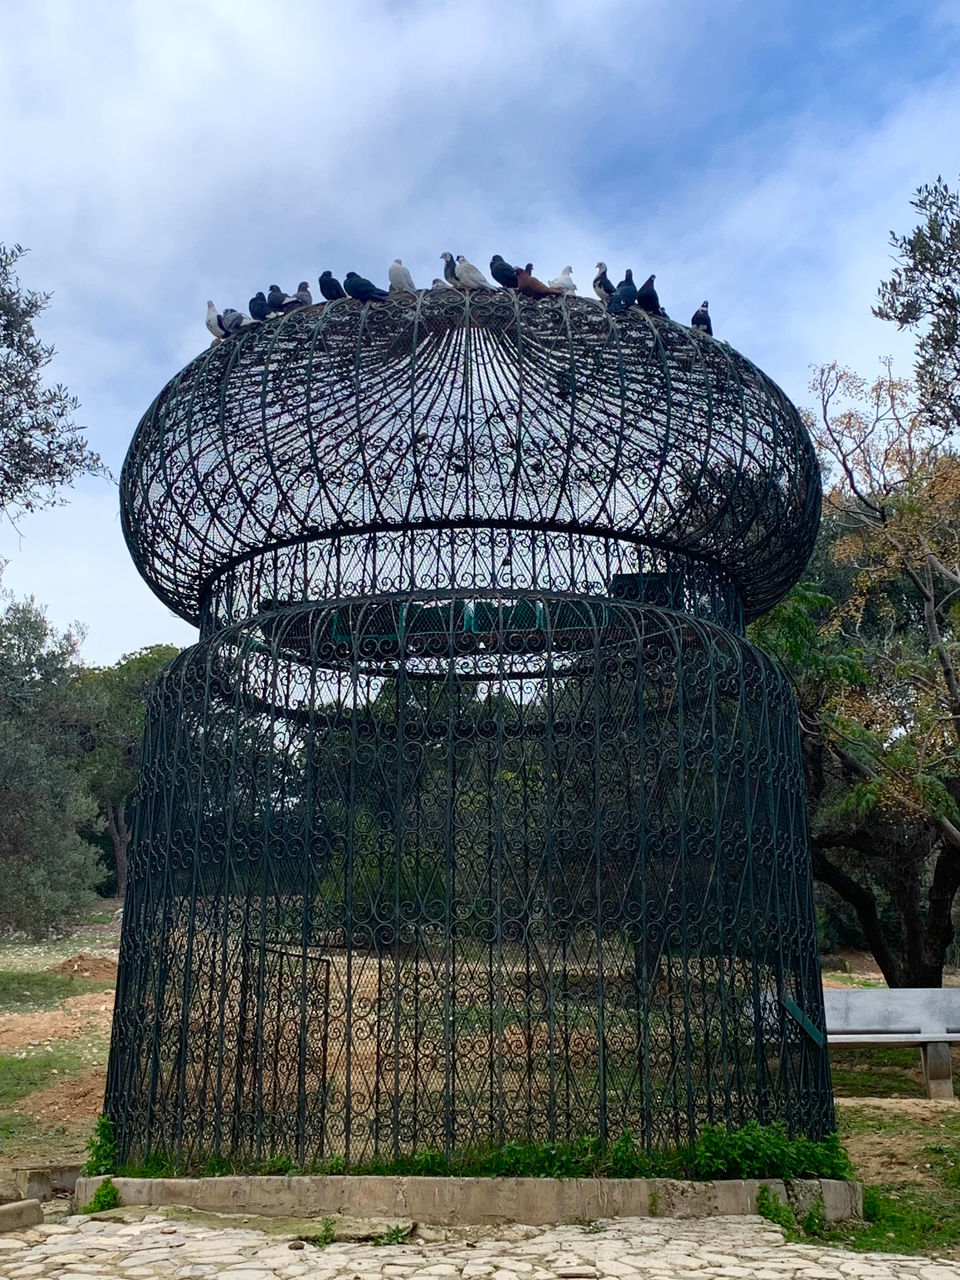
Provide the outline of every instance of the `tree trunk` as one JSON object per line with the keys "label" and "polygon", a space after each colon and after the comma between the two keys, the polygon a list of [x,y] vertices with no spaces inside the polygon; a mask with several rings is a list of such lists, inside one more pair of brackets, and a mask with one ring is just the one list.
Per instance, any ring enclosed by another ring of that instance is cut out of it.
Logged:
{"label": "tree trunk", "polygon": [[871,890],[856,881],[827,858],[823,845],[814,839],[812,843],[812,865],[814,877],[832,888],[853,907],[868,945],[878,964],[889,988],[914,985],[907,981],[901,961],[889,945],[883,931],[875,897]]}
{"label": "tree trunk", "polygon": [[127,853],[130,837],[130,831],[127,823],[125,802],[117,805],[112,805],[107,808],[106,825],[113,844],[115,860],[117,895],[121,900],[125,899],[127,884]]}

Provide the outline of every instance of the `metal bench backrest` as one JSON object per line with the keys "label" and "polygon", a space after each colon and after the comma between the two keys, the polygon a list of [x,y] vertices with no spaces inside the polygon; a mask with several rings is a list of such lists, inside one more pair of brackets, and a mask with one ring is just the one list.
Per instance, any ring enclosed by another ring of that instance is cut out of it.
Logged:
{"label": "metal bench backrest", "polygon": [[829,1038],[846,1037],[862,1037],[866,1043],[872,1035],[914,1037],[918,1041],[960,1039],[960,988],[915,988],[883,989],[828,989],[824,991],[827,1030]]}

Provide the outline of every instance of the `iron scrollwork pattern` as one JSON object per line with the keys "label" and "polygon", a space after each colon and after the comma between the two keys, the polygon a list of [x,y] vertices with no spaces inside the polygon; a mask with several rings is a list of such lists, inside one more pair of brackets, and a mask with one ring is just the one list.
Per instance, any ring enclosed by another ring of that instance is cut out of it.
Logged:
{"label": "iron scrollwork pattern", "polygon": [[729,347],[679,325],[633,313],[616,320],[582,298],[535,304],[505,292],[477,300],[452,291],[363,305],[346,300],[293,313],[209,349],[164,388],[138,428],[122,474],[123,527],[139,568],[161,598],[202,630],[159,681],[150,703],[135,818],[107,1099],[123,1158],[343,1160],[348,1167],[405,1153],[633,1132],[651,1149],[688,1142],[706,1123],[783,1120],[792,1132],[819,1136],[833,1128],[801,767],[792,694],[778,669],[742,637],[743,623],[779,599],[801,572],[816,533],[821,488],[815,458],[796,410],[774,385]]}

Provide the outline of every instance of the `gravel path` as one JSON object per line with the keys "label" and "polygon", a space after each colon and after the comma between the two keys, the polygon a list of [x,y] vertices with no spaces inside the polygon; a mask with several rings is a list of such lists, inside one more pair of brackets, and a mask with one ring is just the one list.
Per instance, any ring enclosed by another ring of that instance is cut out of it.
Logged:
{"label": "gravel path", "polygon": [[706,1280],[743,1277],[747,1280],[860,1280],[960,1280],[960,1266],[924,1258],[862,1253],[785,1242],[780,1231],[759,1217],[699,1219],[625,1219],[591,1226],[566,1226],[542,1230],[515,1228],[489,1234],[512,1237],[389,1245],[334,1243],[322,1249],[283,1237],[248,1229],[204,1226],[150,1214],[138,1223],[75,1218],[0,1237],[0,1277],[4,1280],[282,1280],[494,1280]]}

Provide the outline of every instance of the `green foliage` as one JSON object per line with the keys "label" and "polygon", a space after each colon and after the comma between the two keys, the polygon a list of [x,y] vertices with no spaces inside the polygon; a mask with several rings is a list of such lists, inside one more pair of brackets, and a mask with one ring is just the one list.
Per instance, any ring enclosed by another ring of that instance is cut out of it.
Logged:
{"label": "green foliage", "polygon": [[113,1123],[109,1117],[102,1115],[96,1121],[94,1133],[87,1143],[88,1158],[83,1167],[83,1173],[88,1176],[115,1173],[117,1166],[118,1158]]}
{"label": "green foliage", "polygon": [[0,616],[0,881],[9,888],[0,897],[0,930],[17,930],[39,938],[81,917],[101,877],[95,852],[78,834],[78,827],[94,818],[94,809],[76,767],[78,746],[74,729],[76,635],[56,632],[34,600],[8,601]]}
{"label": "green foliage", "polygon": [[42,373],[54,356],[54,349],[41,343],[34,330],[34,321],[48,307],[50,295],[23,289],[14,268],[25,252],[18,244],[8,248],[0,243],[0,510],[10,517],[55,503],[58,490],[86,472],[104,473],[98,457],[89,448],[72,418],[78,404],[61,385],[45,386]]}
{"label": "green foliage", "polygon": [[812,1205],[804,1217],[801,1224],[802,1231],[807,1237],[820,1238],[825,1235],[827,1227],[824,1202],[818,1198]]}
{"label": "green foliage", "polygon": [[409,1230],[397,1224],[387,1228],[387,1231],[380,1235],[373,1238],[372,1244],[376,1246],[396,1245],[404,1243],[409,1234]]}
{"label": "green foliage", "polygon": [[761,1125],[754,1120],[739,1129],[729,1130],[722,1125],[708,1127],[700,1135],[692,1150],[689,1166],[693,1176],[709,1180],[724,1178],[849,1178],[851,1174],[849,1160],[835,1133],[818,1142],[805,1137],[790,1138],[782,1124]]}
{"label": "green foliage", "polygon": [[796,1216],[792,1206],[781,1201],[766,1185],[762,1185],[758,1188],[757,1199],[757,1214],[781,1227],[786,1233],[791,1234],[796,1232]]}
{"label": "green foliage", "polygon": [[577,1177],[683,1177],[707,1179],[740,1178],[850,1177],[850,1163],[835,1133],[816,1143],[804,1137],[790,1138],[781,1124],[763,1126],[752,1120],[742,1128],[728,1131],[723,1125],[706,1129],[693,1147],[647,1152],[632,1131],[626,1130],[613,1142],[606,1144],[596,1137],[541,1143],[508,1142],[498,1147],[468,1149],[448,1157],[439,1151],[424,1151],[394,1159],[367,1160],[346,1168],[342,1156],[300,1167],[284,1157],[274,1157],[267,1161],[224,1161],[217,1157],[197,1158],[185,1164],[154,1151],[146,1162],[125,1165],[123,1175],[137,1177],[212,1176],[219,1174],[362,1174],[392,1176],[516,1177],[570,1178]]}
{"label": "green foliage", "polygon": [[960,195],[939,176],[934,183],[921,185],[910,204],[922,219],[908,235],[891,233],[891,244],[896,251],[897,264],[889,279],[880,285],[875,315],[918,333],[916,374],[919,387],[929,411],[946,429],[955,429],[960,422],[960,211]]}
{"label": "green foliage", "polygon": [[335,1219],[331,1217],[326,1217],[322,1220],[319,1233],[311,1235],[300,1235],[299,1239],[320,1249],[327,1247],[335,1241]]}
{"label": "green foliage", "polygon": [[103,1182],[99,1185],[90,1201],[84,1206],[80,1208],[79,1212],[85,1214],[108,1211],[120,1207],[121,1201],[117,1188],[110,1177],[106,1177]]}

